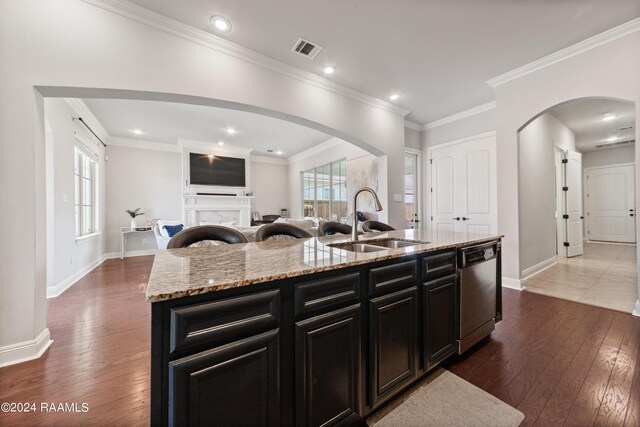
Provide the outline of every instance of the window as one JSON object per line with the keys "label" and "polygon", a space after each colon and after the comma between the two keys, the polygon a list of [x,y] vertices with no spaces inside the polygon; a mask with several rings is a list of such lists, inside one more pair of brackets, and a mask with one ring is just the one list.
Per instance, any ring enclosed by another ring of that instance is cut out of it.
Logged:
{"label": "window", "polygon": [[84,152],[76,148],[74,153],[75,157],[74,163],[75,183],[75,231],[76,237],[82,237],[98,232],[97,209],[97,190],[96,192],[97,163]]}
{"label": "window", "polygon": [[304,171],[302,173],[303,208],[304,216],[316,217],[338,221],[346,220],[347,216],[346,175],[346,159],[337,161]]}

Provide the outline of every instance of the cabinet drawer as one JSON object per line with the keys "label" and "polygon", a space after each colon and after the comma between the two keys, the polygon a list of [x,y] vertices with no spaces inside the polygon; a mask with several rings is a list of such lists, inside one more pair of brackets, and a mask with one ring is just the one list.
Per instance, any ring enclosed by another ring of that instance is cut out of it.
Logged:
{"label": "cabinet drawer", "polygon": [[412,260],[376,268],[372,268],[369,273],[369,289],[370,293],[378,293],[406,286],[414,285],[417,280],[417,260]]}
{"label": "cabinet drawer", "polygon": [[422,274],[423,282],[430,281],[445,276],[456,273],[456,251],[452,250],[443,253],[427,256],[422,259]]}
{"label": "cabinet drawer", "polygon": [[360,292],[360,275],[358,271],[353,273],[334,277],[330,277],[296,284],[294,292],[294,298],[295,316],[319,309],[325,309],[330,308],[339,304],[358,300]]}
{"label": "cabinet drawer", "polygon": [[280,318],[280,290],[272,290],[263,292],[216,301],[174,308],[171,309],[170,318],[170,352],[190,348],[203,343],[228,339],[233,339],[249,333],[254,333],[258,329],[278,326]]}

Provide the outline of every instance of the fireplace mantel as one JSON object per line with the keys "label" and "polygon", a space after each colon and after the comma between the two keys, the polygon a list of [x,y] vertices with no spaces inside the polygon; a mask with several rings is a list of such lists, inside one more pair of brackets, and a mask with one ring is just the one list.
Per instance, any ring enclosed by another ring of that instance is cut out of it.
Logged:
{"label": "fireplace mantel", "polygon": [[201,225],[202,223],[213,224],[218,224],[234,222],[236,226],[246,227],[250,227],[251,217],[251,200],[255,197],[251,196],[221,195],[208,195],[186,194],[183,197],[183,222],[186,227]]}

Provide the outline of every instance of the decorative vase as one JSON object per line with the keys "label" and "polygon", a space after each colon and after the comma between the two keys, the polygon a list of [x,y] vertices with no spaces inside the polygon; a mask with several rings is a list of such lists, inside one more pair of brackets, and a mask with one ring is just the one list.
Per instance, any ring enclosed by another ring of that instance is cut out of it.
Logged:
{"label": "decorative vase", "polygon": [[136,218],[132,218],[131,223],[131,229],[134,230],[138,227],[137,226]]}

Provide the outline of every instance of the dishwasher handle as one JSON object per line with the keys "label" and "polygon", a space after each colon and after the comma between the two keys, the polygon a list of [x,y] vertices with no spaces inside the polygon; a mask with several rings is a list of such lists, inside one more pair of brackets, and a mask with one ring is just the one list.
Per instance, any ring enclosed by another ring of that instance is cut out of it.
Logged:
{"label": "dishwasher handle", "polygon": [[491,242],[491,243],[474,246],[460,249],[460,268],[467,268],[479,263],[489,261],[497,257],[497,242]]}

